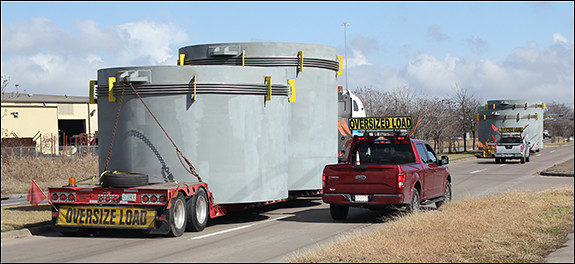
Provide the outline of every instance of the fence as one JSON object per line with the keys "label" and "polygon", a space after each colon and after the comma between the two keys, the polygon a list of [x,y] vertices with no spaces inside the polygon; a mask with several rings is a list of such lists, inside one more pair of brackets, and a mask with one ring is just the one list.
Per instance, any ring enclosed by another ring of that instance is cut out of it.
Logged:
{"label": "fence", "polygon": [[29,146],[7,147],[1,146],[1,152],[2,158],[6,157],[17,158],[26,158],[49,157],[79,157],[93,155],[98,155],[98,145],[80,145],[76,146],[62,146],[58,147],[58,151],[56,153],[43,151],[41,147]]}

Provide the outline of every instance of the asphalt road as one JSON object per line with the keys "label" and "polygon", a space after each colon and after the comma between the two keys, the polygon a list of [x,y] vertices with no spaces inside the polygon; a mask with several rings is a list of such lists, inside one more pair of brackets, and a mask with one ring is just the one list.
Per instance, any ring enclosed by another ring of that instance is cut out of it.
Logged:
{"label": "asphalt road", "polygon": [[[177,238],[146,236],[129,232],[102,232],[86,237],[64,237],[59,233],[53,232],[16,239],[2,239],[1,244],[1,262],[195,262],[286,262],[294,254],[332,242],[340,236],[353,232],[364,232],[385,225],[384,215],[364,209],[351,208],[347,221],[333,221],[329,214],[329,206],[323,203],[319,197],[309,197],[213,219],[202,233],[188,232]],[[569,186],[573,188],[574,179],[569,177],[539,176],[537,172],[574,157],[574,145],[560,146],[546,147],[531,157],[531,162],[522,165],[517,161],[510,161],[504,164],[495,164],[494,159],[468,159],[450,163],[450,169],[453,179],[453,197],[455,201],[467,198],[513,190],[524,190],[539,191],[555,187]]]}

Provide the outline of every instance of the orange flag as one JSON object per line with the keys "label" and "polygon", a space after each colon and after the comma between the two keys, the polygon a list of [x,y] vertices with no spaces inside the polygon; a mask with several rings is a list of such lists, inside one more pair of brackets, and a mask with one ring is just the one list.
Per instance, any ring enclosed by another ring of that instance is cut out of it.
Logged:
{"label": "orange flag", "polygon": [[34,180],[33,180],[28,191],[28,196],[27,198],[30,203],[34,206],[38,206],[38,204],[48,198],[35,182]]}

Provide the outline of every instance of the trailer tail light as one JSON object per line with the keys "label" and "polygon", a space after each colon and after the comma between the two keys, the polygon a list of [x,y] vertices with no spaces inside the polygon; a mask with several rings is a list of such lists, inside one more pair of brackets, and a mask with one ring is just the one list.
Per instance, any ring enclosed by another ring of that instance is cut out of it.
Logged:
{"label": "trailer tail light", "polygon": [[142,194],[141,201],[145,204],[163,204],[167,201],[167,197],[166,194]]}
{"label": "trailer tail light", "polygon": [[51,194],[51,199],[52,201],[65,202],[75,202],[76,200],[76,194],[73,192],[55,192]]}
{"label": "trailer tail light", "polygon": [[399,189],[403,189],[405,186],[405,174],[402,170],[400,166],[399,168],[399,171],[397,175],[398,175],[397,177],[398,187]]}
{"label": "trailer tail light", "polygon": [[118,194],[98,194],[98,202],[103,203],[118,203],[120,199]]}

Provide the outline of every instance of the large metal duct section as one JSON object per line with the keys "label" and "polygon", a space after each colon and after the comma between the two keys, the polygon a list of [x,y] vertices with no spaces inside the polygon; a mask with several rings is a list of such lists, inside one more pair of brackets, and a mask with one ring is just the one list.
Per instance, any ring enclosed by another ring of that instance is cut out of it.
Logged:
{"label": "large metal duct section", "polygon": [[533,151],[537,151],[543,147],[543,111],[545,107],[544,103],[540,101],[514,100],[489,100],[483,109],[482,107],[478,113],[478,138],[481,143],[486,144],[493,144],[499,140],[502,131],[514,132],[522,132],[523,135],[526,135],[526,140],[531,143]]}
{"label": "large metal duct section", "polygon": [[235,67],[240,71],[252,67],[266,67],[270,69],[285,69],[288,75],[286,79],[295,79],[295,90],[290,95],[289,111],[288,115],[289,125],[287,129],[288,136],[289,172],[288,188],[290,191],[317,190],[322,188],[321,174],[326,164],[337,163],[338,140],[337,123],[338,104],[337,77],[339,66],[336,49],[328,46],[307,44],[263,42],[259,43],[224,43],[188,46],[179,49],[179,65],[230,65]]}
{"label": "large metal duct section", "polygon": [[[288,98],[290,94],[289,75],[284,68],[273,69],[258,67],[245,68],[240,71],[234,66],[149,66],[145,67],[127,67],[100,69],[98,73],[97,88],[99,115],[99,158],[100,170],[115,171],[148,174],[150,182],[198,182],[197,178],[187,170],[188,166],[176,152],[176,146],[193,165],[203,181],[207,183],[217,204],[258,202],[288,198],[288,140],[289,126]],[[155,121],[159,121],[164,130]]]}

